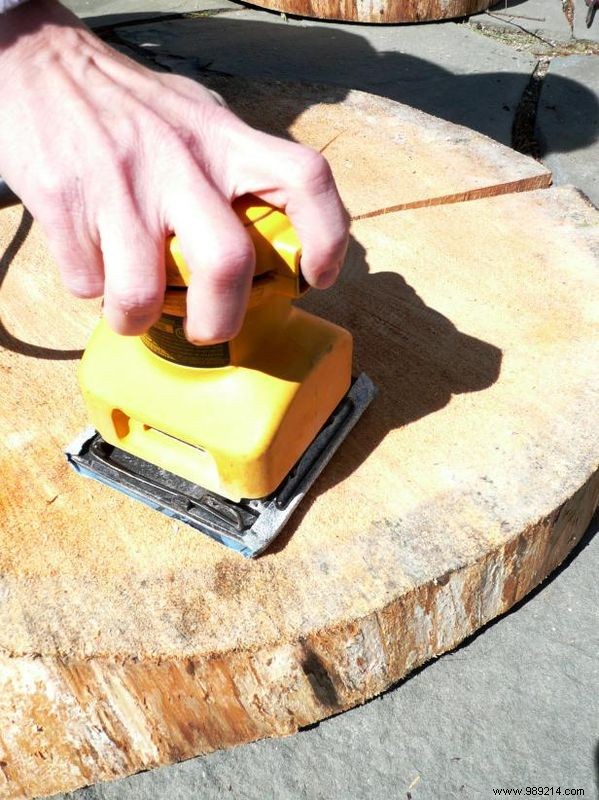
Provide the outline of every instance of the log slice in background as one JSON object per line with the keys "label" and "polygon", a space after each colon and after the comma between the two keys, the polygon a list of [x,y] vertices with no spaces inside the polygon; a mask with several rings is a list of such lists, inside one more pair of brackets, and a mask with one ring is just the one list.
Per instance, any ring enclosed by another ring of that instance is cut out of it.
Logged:
{"label": "log slice in background", "polygon": [[301,17],[368,23],[404,23],[434,21],[463,17],[483,11],[496,4],[496,0],[253,0],[253,5]]}
{"label": "log slice in background", "polygon": [[[550,176],[539,165],[480,136],[390,102],[353,94],[333,109],[329,133],[316,90],[255,84],[256,95],[269,97],[271,116],[287,119],[290,133],[327,150],[355,218],[347,267],[336,290],[308,294],[304,306],[351,329],[355,339],[355,370],[370,373],[380,393],[270,552],[250,563],[195,532],[69,470],[61,449],[87,422],[76,380],[77,357],[97,319],[100,305],[72,300],[60,286],[40,232],[18,208],[0,213],[0,371],[3,379],[0,429],[0,798],[51,794],[265,736],[283,735],[373,697],[427,660],[451,648],[526,595],[560,563],[580,539],[595,509],[599,490],[597,298],[598,213],[573,188],[545,189]],[[333,146],[368,124],[385,134],[384,155],[375,137]],[[250,90],[235,80],[219,86],[230,101]]]}

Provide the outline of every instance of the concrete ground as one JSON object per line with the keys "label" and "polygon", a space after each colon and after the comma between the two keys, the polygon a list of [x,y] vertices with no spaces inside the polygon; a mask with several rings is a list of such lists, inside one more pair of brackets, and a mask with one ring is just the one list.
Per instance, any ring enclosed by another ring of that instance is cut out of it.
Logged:
{"label": "concrete ground", "polygon": [[[219,800],[325,800],[433,800],[449,798],[492,798],[502,789],[522,789],[521,796],[599,796],[599,537],[592,537],[599,524],[597,520],[568,564],[527,601],[456,650],[422,669],[380,698],[285,740],[264,741],[61,796],[66,800],[140,800],[144,798]],[[554,171],[555,183],[574,183],[599,205],[599,13],[590,32],[584,27],[585,0],[502,0],[491,12],[455,22],[409,26],[363,26],[295,20],[221,0],[72,0],[71,5],[110,41],[137,56],[144,53],[159,66],[199,77],[207,71],[318,82],[366,90],[411,104],[426,111],[473,128],[542,159]]]}

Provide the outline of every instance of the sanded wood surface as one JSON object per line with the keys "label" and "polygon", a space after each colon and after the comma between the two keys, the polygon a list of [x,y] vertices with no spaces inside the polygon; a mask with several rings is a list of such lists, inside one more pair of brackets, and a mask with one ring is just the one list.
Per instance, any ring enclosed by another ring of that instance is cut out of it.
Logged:
{"label": "sanded wood surface", "polygon": [[[356,221],[344,278],[335,290],[309,294],[302,304],[354,332],[356,372],[365,370],[380,388],[377,398],[270,552],[255,562],[246,561],[186,527],[69,471],[61,448],[87,423],[76,381],[77,358],[96,319],[100,304],[72,300],[60,287],[40,234],[18,208],[0,213],[0,328],[2,391],[0,427],[0,798],[44,795],[262,737],[285,734],[372,697],[427,660],[447,650],[522,598],[562,561],[582,535],[598,502],[599,486],[597,299],[598,212],[571,188],[537,190],[392,212]],[[436,197],[431,177],[439,166],[426,160],[412,164]]]}
{"label": "sanded wood surface", "polygon": [[397,102],[355,90],[271,81],[254,81],[238,77],[233,80],[207,75],[201,79],[204,84],[219,92],[239,115],[252,126],[280,136],[290,137],[324,153],[332,166],[342,197],[353,219],[392,210],[473,199],[491,194],[528,190],[551,185],[551,172],[541,164],[475,131],[446,121]]}
{"label": "sanded wood surface", "polygon": [[496,0],[258,0],[254,5],[303,17],[370,23],[391,23],[432,21],[467,16],[487,9],[496,3]]}

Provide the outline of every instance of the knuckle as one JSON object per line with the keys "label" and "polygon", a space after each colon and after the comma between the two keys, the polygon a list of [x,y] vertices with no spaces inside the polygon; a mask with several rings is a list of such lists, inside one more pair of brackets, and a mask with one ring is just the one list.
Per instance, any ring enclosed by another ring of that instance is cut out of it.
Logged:
{"label": "knuckle", "polygon": [[77,180],[65,175],[57,174],[52,170],[40,170],[40,176],[36,180],[36,207],[42,206],[45,212],[44,216],[54,219],[65,214],[71,214],[73,209],[80,206],[80,188]]}
{"label": "knuckle", "polygon": [[305,147],[300,147],[295,153],[291,162],[289,170],[289,175],[294,185],[304,188],[321,191],[325,190],[334,181],[329,163],[320,153]]}
{"label": "knuckle", "polygon": [[247,242],[231,243],[218,247],[204,268],[204,274],[211,285],[217,292],[226,292],[244,288],[254,271],[255,253],[252,245],[248,238]]}
{"label": "knuckle", "polygon": [[36,185],[33,197],[27,199],[27,205],[35,219],[39,222],[51,247],[64,249],[66,243],[75,239],[77,245],[82,241],[90,237],[85,214],[85,202],[76,183],[68,180],[53,180],[47,177],[42,184]]}
{"label": "knuckle", "polygon": [[163,298],[160,292],[155,287],[145,286],[110,291],[110,304],[115,312],[125,317],[145,317],[153,311],[162,303]]}
{"label": "knuckle", "polygon": [[208,90],[213,99],[217,102],[218,105],[228,110],[228,105],[222,95],[217,92],[213,90]]}
{"label": "knuckle", "polygon": [[71,294],[81,299],[90,299],[100,297],[103,293],[104,286],[102,280],[86,274],[76,274],[64,276],[63,280],[64,284]]}
{"label": "knuckle", "polygon": [[37,196],[41,200],[51,203],[62,199],[64,195],[68,195],[66,188],[64,179],[48,170],[43,170],[40,175],[36,189]]}

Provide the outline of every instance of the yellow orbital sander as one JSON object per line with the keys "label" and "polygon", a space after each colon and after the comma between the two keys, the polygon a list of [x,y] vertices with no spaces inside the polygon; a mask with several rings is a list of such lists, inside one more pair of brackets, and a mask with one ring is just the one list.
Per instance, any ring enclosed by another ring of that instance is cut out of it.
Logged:
{"label": "yellow orbital sander", "polygon": [[183,328],[189,272],[175,236],[168,239],[166,253],[167,287],[161,318],[141,337],[118,336],[101,320],[92,335],[79,367],[79,381],[91,424],[66,450],[67,459],[78,472],[103,482],[252,558],[269,546],[375,395],[374,385],[364,373],[352,381],[352,337],[348,331],[291,305],[309,289],[301,273],[301,245],[288,218],[279,210],[249,195],[236,201],[233,207],[251,237],[256,253],[256,265],[247,311],[240,334],[226,343],[198,346],[187,342]]}

